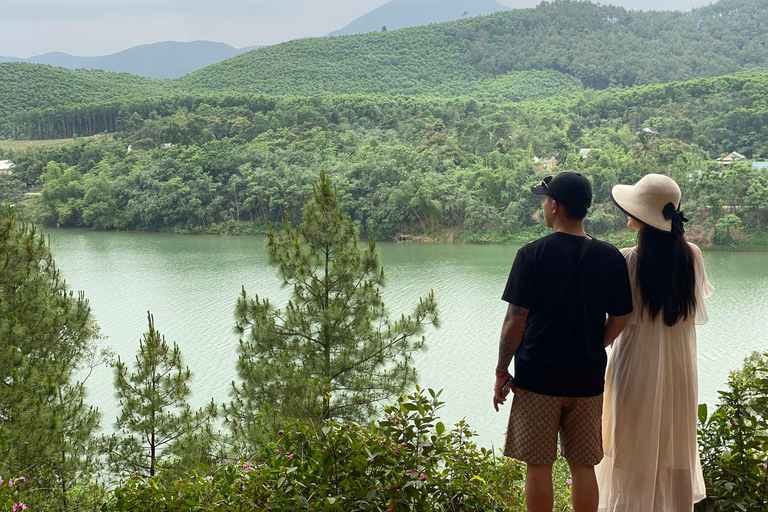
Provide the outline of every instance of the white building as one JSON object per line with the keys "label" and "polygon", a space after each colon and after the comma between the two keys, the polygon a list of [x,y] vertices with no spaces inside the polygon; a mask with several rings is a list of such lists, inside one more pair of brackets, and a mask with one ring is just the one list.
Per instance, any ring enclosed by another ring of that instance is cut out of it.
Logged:
{"label": "white building", "polygon": [[16,166],[9,160],[0,160],[0,173],[5,174],[13,174],[13,173],[12,169]]}

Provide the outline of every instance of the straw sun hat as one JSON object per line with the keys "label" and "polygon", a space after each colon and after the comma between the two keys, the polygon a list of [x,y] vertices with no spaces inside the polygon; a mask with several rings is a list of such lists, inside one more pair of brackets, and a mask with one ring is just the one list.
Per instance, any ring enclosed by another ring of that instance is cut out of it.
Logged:
{"label": "straw sun hat", "polygon": [[684,233],[683,224],[687,220],[679,209],[681,194],[680,188],[675,181],[666,176],[658,174],[648,174],[634,185],[615,185],[611,191],[611,198],[622,212],[649,226],[661,231],[674,234],[679,237]]}

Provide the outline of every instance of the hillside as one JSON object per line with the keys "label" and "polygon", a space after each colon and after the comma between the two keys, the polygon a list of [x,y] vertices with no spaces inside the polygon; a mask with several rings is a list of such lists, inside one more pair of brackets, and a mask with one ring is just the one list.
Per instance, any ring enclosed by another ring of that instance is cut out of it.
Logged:
{"label": "hillside", "polygon": [[43,119],[47,109],[60,108],[76,109],[78,105],[93,103],[116,102],[125,102],[136,96],[146,97],[164,90],[169,92],[174,86],[168,83],[128,74],[110,73],[98,70],[72,70],[44,65],[23,63],[0,63],[0,137],[8,137],[12,135],[10,123],[13,116],[21,111],[40,108],[39,117]]}
{"label": "hillside", "polygon": [[768,38],[758,38],[768,21],[768,0],[726,0],[713,5],[688,12],[629,12],[621,8],[581,2],[544,3],[533,9],[524,9],[439,24],[352,36],[298,40],[260,49],[201,70],[181,79],[181,83],[199,90],[220,90],[284,94],[351,93],[387,92],[398,94],[458,94],[465,84],[515,71],[550,69],[577,77],[587,87],[598,88],[667,82],[722,75],[739,71],[744,66],[768,67]]}
{"label": "hillside", "polygon": [[510,8],[492,0],[392,0],[362,16],[343,28],[328,34],[332,36],[360,34],[381,30],[385,26],[390,30],[455,20],[467,16],[472,17],[489,14],[494,12],[510,10]]}
{"label": "hillside", "polygon": [[25,59],[0,56],[0,62],[24,62],[49,65],[73,69],[100,69],[105,71],[122,72],[152,78],[160,79],[180,77],[191,72],[251,50],[258,47],[238,49],[223,43],[206,41],[183,42],[167,41],[136,46],[110,55],[90,57],[73,56],[62,52],[54,52]]}
{"label": "hillside", "polygon": [[[322,94],[372,94],[450,97],[469,96],[477,99],[507,102],[542,98],[558,92],[573,92],[585,87],[598,89],[662,83],[717,76],[749,70],[768,70],[768,38],[756,37],[768,23],[768,0],[725,0],[713,5],[688,12],[629,12],[621,8],[578,2],[544,3],[533,9],[523,9],[432,25],[358,35],[296,40],[248,52],[177,79],[158,81],[98,72],[77,72],[12,63],[0,65],[0,136],[7,136],[11,114],[21,109],[54,107],[71,103],[94,103],[115,100],[122,102],[182,92],[203,95],[214,93],[246,93],[308,96]],[[94,87],[86,86],[83,81],[94,82]]]}

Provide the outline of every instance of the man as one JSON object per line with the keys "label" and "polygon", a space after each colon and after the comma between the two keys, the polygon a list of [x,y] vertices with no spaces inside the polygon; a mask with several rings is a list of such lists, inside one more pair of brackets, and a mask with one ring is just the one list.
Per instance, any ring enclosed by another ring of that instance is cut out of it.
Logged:
{"label": "man", "polygon": [[[505,455],[526,462],[526,503],[528,512],[551,512],[553,507],[552,466],[557,457],[557,440],[560,433],[562,454],[569,464],[572,477],[573,508],[575,512],[595,512],[598,505],[598,489],[593,468],[603,457],[601,424],[604,377],[607,358],[605,349],[621,331],[632,308],[630,284],[625,259],[615,247],[590,237],[584,232],[583,221],[591,204],[592,194],[590,181],[578,173],[565,172],[553,177],[549,176],[531,189],[534,194],[544,195],[543,214],[547,225],[555,232],[526,245],[518,251],[502,299],[509,303],[501,334],[493,402],[497,412],[511,389],[514,393],[504,451]],[[514,381],[507,369],[514,356]]]}

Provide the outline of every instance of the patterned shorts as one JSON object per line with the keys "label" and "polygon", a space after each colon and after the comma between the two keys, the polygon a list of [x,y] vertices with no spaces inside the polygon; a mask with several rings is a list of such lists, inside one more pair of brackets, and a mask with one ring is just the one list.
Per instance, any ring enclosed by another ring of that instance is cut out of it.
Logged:
{"label": "patterned shorts", "polygon": [[504,450],[504,455],[532,464],[550,465],[557,459],[557,440],[559,431],[562,447],[562,456],[571,463],[589,466],[597,465],[603,458],[601,421],[602,416],[603,396],[585,397],[560,397],[538,394],[517,388],[515,392],[511,408]]}

